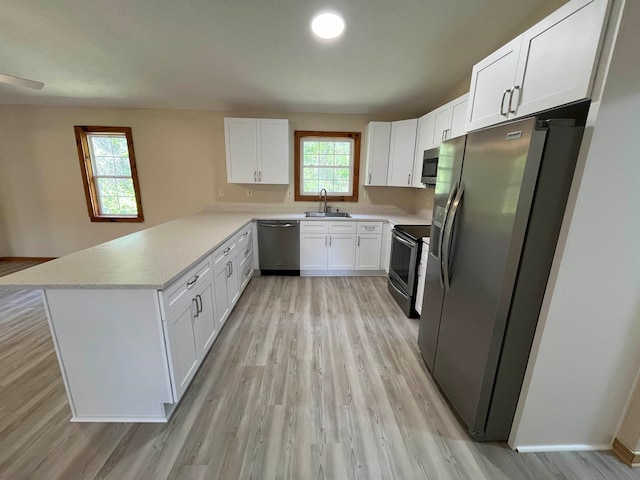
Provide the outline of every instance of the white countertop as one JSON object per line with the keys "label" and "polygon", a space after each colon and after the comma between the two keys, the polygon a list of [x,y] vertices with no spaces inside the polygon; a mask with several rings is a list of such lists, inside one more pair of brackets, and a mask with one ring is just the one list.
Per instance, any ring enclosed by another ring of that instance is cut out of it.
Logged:
{"label": "white countertop", "polygon": [[[247,223],[255,219],[325,221],[325,218],[305,218],[303,214],[275,214],[244,212],[222,213],[205,212],[169,222],[116,239],[4,277],[0,277],[0,288],[22,289],[27,288],[61,289],[72,288],[89,288],[100,289],[123,288],[163,289],[195,263],[229,238]],[[388,215],[352,214],[352,218],[330,218],[331,221],[386,221],[396,224],[429,224],[428,219],[415,215]]]}

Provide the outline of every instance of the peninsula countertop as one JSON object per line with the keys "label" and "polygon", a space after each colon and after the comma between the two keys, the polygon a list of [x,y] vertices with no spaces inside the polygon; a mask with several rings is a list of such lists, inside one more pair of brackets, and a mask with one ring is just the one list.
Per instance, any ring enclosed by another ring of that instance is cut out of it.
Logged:
{"label": "peninsula countertop", "polygon": [[0,288],[21,289],[29,288],[48,289],[109,289],[130,288],[162,290],[193,265],[231,237],[251,220],[269,219],[283,219],[313,221],[383,221],[398,224],[429,224],[428,219],[415,215],[398,215],[352,214],[352,218],[305,218],[304,214],[291,213],[239,212],[227,213],[204,212],[165,223],[97,245],[4,277],[0,277]]}

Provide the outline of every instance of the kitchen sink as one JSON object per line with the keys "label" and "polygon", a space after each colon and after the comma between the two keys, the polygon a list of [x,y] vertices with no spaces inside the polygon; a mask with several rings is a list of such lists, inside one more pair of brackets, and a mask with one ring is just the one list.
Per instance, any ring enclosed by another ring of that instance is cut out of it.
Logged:
{"label": "kitchen sink", "polygon": [[351,218],[350,214],[346,212],[329,212],[325,213],[321,212],[305,212],[305,217],[334,218]]}

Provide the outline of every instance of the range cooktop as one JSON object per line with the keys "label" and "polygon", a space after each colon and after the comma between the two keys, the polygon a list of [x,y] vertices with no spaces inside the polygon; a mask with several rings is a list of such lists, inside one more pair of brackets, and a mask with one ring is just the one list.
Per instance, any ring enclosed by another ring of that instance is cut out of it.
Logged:
{"label": "range cooktop", "polygon": [[395,229],[416,241],[419,241],[423,237],[430,237],[430,225],[396,225]]}

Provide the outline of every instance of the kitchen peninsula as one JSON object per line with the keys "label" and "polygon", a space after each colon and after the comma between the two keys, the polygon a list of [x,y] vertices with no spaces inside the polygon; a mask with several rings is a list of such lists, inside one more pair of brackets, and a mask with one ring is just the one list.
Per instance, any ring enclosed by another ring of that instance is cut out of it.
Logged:
{"label": "kitchen peninsula", "polygon": [[[18,289],[31,288],[40,289],[74,421],[79,422],[166,422],[172,414],[253,274],[258,253],[252,227],[255,219],[304,219],[302,214],[274,214],[242,212],[226,213],[203,212],[125,236],[0,279],[0,287]],[[331,221],[368,221],[429,223],[427,219],[414,215],[355,215],[350,218]]]}

